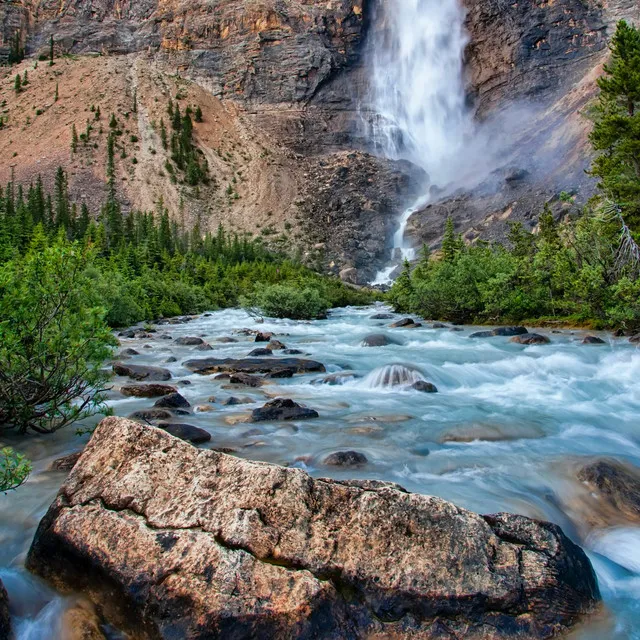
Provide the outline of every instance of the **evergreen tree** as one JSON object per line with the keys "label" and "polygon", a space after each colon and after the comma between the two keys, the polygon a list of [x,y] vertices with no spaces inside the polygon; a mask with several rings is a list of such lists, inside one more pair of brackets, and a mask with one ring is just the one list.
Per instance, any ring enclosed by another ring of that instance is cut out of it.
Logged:
{"label": "evergreen tree", "polygon": [[203,113],[201,108],[199,105],[196,107],[195,114],[195,120],[198,124],[203,122]]}
{"label": "evergreen tree", "polygon": [[600,185],[604,192],[621,206],[630,225],[636,231],[640,231],[640,30],[624,21],[620,21],[611,44],[611,58],[604,68],[604,75],[598,82],[600,93],[596,109],[595,125],[590,138],[594,149],[600,153],[593,164],[592,174],[600,178]]}
{"label": "evergreen tree", "polygon": [[453,221],[451,217],[448,217],[445,226],[445,230],[441,247],[443,259],[446,262],[454,262],[461,250],[463,245],[460,237],[455,233],[455,229]]}
{"label": "evergreen tree", "polygon": [[137,89],[134,89],[133,99],[133,103],[132,108],[133,113],[137,113],[138,111],[137,93]]}
{"label": "evergreen tree", "polygon": [[161,119],[160,124],[160,136],[162,145],[164,150],[167,150],[168,146],[167,133],[165,124],[163,119]]}
{"label": "evergreen tree", "polygon": [[54,101],[57,102],[59,99],[59,85],[60,84],[56,83],[55,93],[54,97]]}
{"label": "evergreen tree", "polygon": [[19,74],[18,73],[15,77],[14,85],[14,89],[17,95],[18,94],[22,91],[22,83],[21,78]]}
{"label": "evergreen tree", "polygon": [[29,84],[28,75],[28,70],[25,69],[22,81],[22,85],[25,86]]}
{"label": "evergreen tree", "polygon": [[78,144],[78,136],[75,124],[75,122],[72,126],[72,134],[71,149],[73,153],[76,153]]}
{"label": "evergreen tree", "polygon": [[55,54],[54,47],[54,42],[53,35],[51,35],[50,38],[50,56],[49,65],[52,66],[54,65],[54,52]]}

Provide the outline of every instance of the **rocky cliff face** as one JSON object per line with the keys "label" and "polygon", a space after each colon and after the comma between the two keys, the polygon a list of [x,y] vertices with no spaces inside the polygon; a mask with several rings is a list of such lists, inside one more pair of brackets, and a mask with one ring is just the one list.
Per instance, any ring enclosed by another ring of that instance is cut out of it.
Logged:
{"label": "rocky cliff face", "polygon": [[[145,159],[135,170],[122,168],[121,192],[125,206],[151,207],[160,196],[177,212],[181,201],[185,223],[226,224],[251,232],[299,226],[288,238],[306,249],[323,244],[322,267],[337,272],[350,267],[359,269],[362,281],[383,262],[398,211],[422,184],[417,174],[393,163],[371,160],[369,170],[362,172],[362,156],[343,153],[367,146],[359,127],[358,100],[367,94],[367,34],[376,0],[194,0],[142,0],[135,2],[104,0],[21,0],[0,5],[0,38],[9,39],[18,30],[28,41],[28,51],[37,56],[46,51],[52,35],[58,52],[80,55],[41,75],[49,84],[41,100],[66,79],[67,66],[79,81],[72,89],[79,129],[83,127],[82,112],[98,101],[104,113],[112,111],[128,117],[132,91],[137,87],[143,116],[130,125],[136,137],[149,142],[168,98],[185,95],[203,105],[206,126],[198,128],[198,143],[207,157],[217,189],[197,192],[172,184],[162,172],[162,154],[148,144],[133,150]],[[451,214],[468,239],[501,236],[508,220],[521,219],[533,226],[543,203],[554,201],[559,214],[566,211],[556,202],[560,191],[579,191],[587,198],[594,184],[583,173],[589,162],[586,138],[590,123],[578,113],[591,99],[613,22],[621,17],[640,18],[640,10],[633,0],[536,0],[519,4],[504,0],[466,0],[469,43],[467,54],[469,90],[479,120],[509,133],[491,173],[478,188],[443,193],[429,208],[413,217],[410,229],[417,243],[437,244],[445,216]],[[51,175],[57,164],[66,164],[67,138],[53,104],[39,111],[42,131],[38,131],[31,114],[35,99],[9,97],[8,125],[0,134],[0,152],[5,153],[27,115],[26,133],[34,138],[14,160],[16,176],[27,179],[39,172]],[[76,194],[98,194],[104,177],[104,159],[95,153],[70,179]],[[333,165],[348,169],[351,177],[347,184],[319,170]],[[239,198],[225,199],[221,190],[240,181]],[[333,235],[319,221],[341,218],[340,231]],[[396,184],[402,183],[408,197],[396,197]],[[367,219],[367,224],[342,224],[348,219]],[[8,179],[8,165],[0,169],[0,180]],[[83,80],[93,74],[93,90]],[[234,150],[222,150],[227,140]],[[3,76],[10,87],[11,72]],[[92,60],[85,54],[103,54]]]}

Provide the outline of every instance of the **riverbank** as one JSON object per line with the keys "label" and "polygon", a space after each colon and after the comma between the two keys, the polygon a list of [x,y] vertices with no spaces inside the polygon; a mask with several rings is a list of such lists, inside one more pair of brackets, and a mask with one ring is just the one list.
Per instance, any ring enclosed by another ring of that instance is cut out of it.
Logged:
{"label": "riverbank", "polygon": [[[606,337],[605,345],[582,345],[586,332],[544,332],[551,344],[526,347],[499,336],[470,341],[469,335],[483,328],[457,327],[460,331],[425,326],[409,329],[388,327],[403,316],[372,320],[386,308],[337,309],[327,320],[310,322],[256,321],[237,309],[199,316],[188,323],[163,325],[134,337],[121,337],[120,353],[130,348],[139,353],[122,360],[126,364],[163,367],[172,377],[161,384],[173,385],[189,403],[188,414],[175,419],[207,431],[212,440],[201,448],[224,449],[242,458],[302,469],[317,477],[368,479],[396,482],[413,492],[437,496],[479,513],[511,512],[555,522],[586,550],[597,571],[608,614],[582,631],[579,640],[606,637],[629,640],[640,620],[635,587],[640,576],[632,557],[619,558],[619,528],[632,541],[637,534],[637,522],[595,516],[599,506],[583,499],[578,471],[590,461],[605,457],[626,465],[640,465],[636,420],[639,409],[640,352],[625,338]],[[34,461],[34,475],[19,493],[0,497],[1,548],[0,573],[12,599],[15,627],[36,635],[19,635],[19,640],[49,638],[45,632],[67,604],[39,584],[21,569],[36,528],[67,473],[47,470],[55,459],[81,449],[89,438],[68,429],[48,437],[9,441]],[[267,359],[298,357],[322,363],[327,372],[266,381],[258,387],[249,387],[196,374],[182,365],[189,359],[219,358],[242,359],[268,343],[255,343],[256,332],[266,333],[301,354],[262,356]],[[252,411],[276,397],[287,397],[318,412],[319,418],[306,421],[247,423]],[[157,400],[123,396],[118,388],[137,382],[118,376],[108,400],[116,416],[151,409]],[[332,454],[351,450],[364,456],[366,463],[338,467],[324,463]],[[372,334],[383,334],[391,344],[379,347],[362,347],[363,339]],[[407,388],[420,379],[437,386],[437,394]],[[201,351],[202,344],[181,345],[178,340],[189,337],[199,338],[213,349]],[[400,365],[399,378],[384,374],[391,365]]]}

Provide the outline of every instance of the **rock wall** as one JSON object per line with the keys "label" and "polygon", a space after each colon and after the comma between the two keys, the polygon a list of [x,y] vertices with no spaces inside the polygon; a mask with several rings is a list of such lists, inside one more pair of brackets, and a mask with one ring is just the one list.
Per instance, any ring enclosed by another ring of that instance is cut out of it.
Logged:
{"label": "rock wall", "polygon": [[27,566],[62,590],[80,590],[96,603],[110,622],[143,638],[312,638],[481,638],[488,640],[518,636],[523,639],[550,638],[567,629],[596,608],[599,595],[594,573],[585,554],[554,525],[507,514],[479,516],[436,498],[407,493],[397,486],[383,483],[315,480],[300,470],[244,461],[219,453],[197,449],[157,429],[117,418],[104,419],[40,525],[28,557]]}

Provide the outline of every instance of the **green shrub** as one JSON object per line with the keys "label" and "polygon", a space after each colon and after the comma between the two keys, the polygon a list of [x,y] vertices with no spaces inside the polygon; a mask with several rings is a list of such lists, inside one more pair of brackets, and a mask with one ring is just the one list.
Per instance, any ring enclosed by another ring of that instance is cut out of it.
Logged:
{"label": "green shrub", "polygon": [[88,251],[63,239],[59,239],[49,246],[42,233],[37,232],[24,259],[9,261],[0,267],[0,426],[21,432],[51,433],[73,422],[105,410],[102,392],[108,377],[102,371],[103,362],[111,355],[114,339],[104,319],[105,313],[101,307],[85,271],[91,256]]}
{"label": "green shrub", "polygon": [[26,481],[32,469],[30,462],[23,456],[15,452],[10,448],[3,448],[0,452],[0,493],[5,493],[16,489]]}
{"label": "green shrub", "polygon": [[267,317],[286,318],[296,320],[307,320],[325,318],[329,307],[329,302],[323,298],[318,290],[310,287],[302,288],[287,284],[277,284],[260,289],[255,296],[255,304]]}

